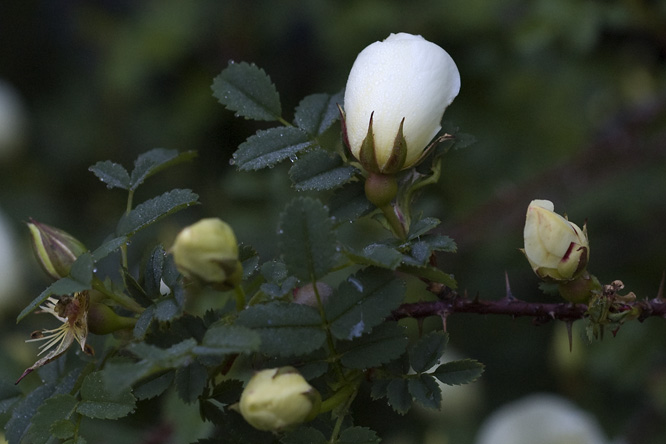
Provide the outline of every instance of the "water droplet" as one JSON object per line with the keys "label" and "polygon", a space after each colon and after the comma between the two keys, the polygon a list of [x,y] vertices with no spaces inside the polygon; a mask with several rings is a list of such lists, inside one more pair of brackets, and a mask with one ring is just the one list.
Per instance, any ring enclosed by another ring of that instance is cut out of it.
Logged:
{"label": "water droplet", "polygon": [[363,284],[357,279],[353,277],[349,277],[348,280],[348,282],[352,284],[356,289],[358,291],[362,293],[364,289],[363,288]]}
{"label": "water droplet", "polygon": [[283,229],[279,229],[278,232],[279,235],[282,235],[284,233]]}
{"label": "water droplet", "polygon": [[97,268],[95,268],[97,267],[93,268],[92,272],[93,270],[93,273],[97,273]]}
{"label": "water droplet", "polygon": [[364,321],[360,320],[357,324],[352,327],[348,336],[348,340],[350,340],[354,338],[359,337],[363,334],[364,328]]}
{"label": "water droplet", "polygon": [[234,163],[236,163],[234,158],[231,158],[229,161],[229,165],[233,165],[232,166],[236,164]]}

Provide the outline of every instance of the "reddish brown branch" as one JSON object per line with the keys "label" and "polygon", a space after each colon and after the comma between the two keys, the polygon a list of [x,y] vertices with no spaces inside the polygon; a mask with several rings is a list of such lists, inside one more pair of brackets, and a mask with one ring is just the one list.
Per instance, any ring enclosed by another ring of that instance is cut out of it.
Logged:
{"label": "reddish brown branch", "polygon": [[[455,295],[450,297],[436,301],[421,302],[404,304],[392,313],[395,320],[407,317],[420,319],[431,316],[438,316],[445,318],[454,313],[464,313],[506,315],[514,317],[532,317],[536,324],[544,323],[555,319],[569,322],[585,318],[588,306],[582,304],[529,302],[510,297],[505,297],[499,300],[489,300],[469,299]],[[626,303],[616,308],[618,313],[628,311],[638,307],[641,312],[637,319],[641,321],[649,317],[656,316],[666,318],[666,300],[659,298],[644,300],[631,303]]]}

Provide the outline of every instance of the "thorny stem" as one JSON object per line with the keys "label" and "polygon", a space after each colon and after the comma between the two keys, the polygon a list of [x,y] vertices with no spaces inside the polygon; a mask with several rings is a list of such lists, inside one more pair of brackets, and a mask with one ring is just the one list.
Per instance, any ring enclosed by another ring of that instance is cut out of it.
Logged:
{"label": "thorny stem", "polygon": [[[408,317],[419,319],[431,316],[440,316],[444,318],[455,313],[463,313],[508,315],[514,317],[532,317],[535,324],[542,324],[552,320],[558,320],[569,322],[585,318],[588,306],[583,304],[528,302],[511,297],[507,297],[497,300],[489,300],[469,299],[458,295],[454,292],[450,292],[442,300],[404,304],[393,312],[393,319],[400,319]],[[616,308],[620,313],[630,311],[636,307],[641,313],[637,318],[640,322],[651,316],[666,318],[666,299],[658,297],[654,299],[623,303]]]}

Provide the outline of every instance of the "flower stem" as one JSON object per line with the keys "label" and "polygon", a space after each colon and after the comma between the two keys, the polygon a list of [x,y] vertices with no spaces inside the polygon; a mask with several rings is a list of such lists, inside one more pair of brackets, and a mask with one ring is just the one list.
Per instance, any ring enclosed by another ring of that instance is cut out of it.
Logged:
{"label": "flower stem", "polygon": [[401,220],[397,214],[394,208],[390,203],[380,208],[384,215],[392,231],[397,238],[403,241],[407,239],[407,233],[406,228]]}
{"label": "flower stem", "polygon": [[234,291],[236,303],[236,310],[239,312],[243,310],[245,306],[245,293],[241,285],[240,284],[235,286],[234,287]]}
{"label": "flower stem", "polygon": [[127,309],[133,312],[138,313],[142,313],[144,310],[144,308],[134,300],[127,296],[123,294],[118,294],[107,289],[99,278],[94,277],[92,283],[93,288],[103,294],[110,299]]}

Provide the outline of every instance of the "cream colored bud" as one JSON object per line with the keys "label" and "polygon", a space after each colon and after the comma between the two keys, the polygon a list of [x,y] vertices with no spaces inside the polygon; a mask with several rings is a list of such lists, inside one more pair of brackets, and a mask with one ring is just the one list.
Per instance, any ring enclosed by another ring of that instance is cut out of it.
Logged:
{"label": "cream colored bud", "polygon": [[582,230],[575,224],[554,212],[554,204],[547,200],[533,200],[528,207],[524,232],[524,252],[532,268],[537,275],[544,279],[559,281],[568,281],[576,278],[585,270],[589,257],[589,244],[586,230]]}
{"label": "cream colored bud", "polygon": [[[455,63],[445,50],[417,35],[399,33],[393,34],[383,41],[373,43],[359,53],[349,75],[344,96],[344,116],[345,136],[352,154],[370,171],[391,174],[414,165],[421,160],[428,145],[441,128],[440,124],[444,111],[457,95],[460,88],[460,76]],[[364,142],[374,154],[369,157],[360,151]]]}
{"label": "cream colored bud", "polygon": [[67,232],[40,222],[31,219],[27,224],[31,234],[31,244],[34,253],[44,271],[54,280],[68,276],[72,265],[79,256],[88,250],[82,243]]}
{"label": "cream colored bud", "polygon": [[228,224],[217,218],[207,218],[183,229],[177,236],[171,249],[177,267],[182,274],[188,278],[223,287],[237,285],[242,276],[242,268],[238,258],[238,245],[234,232]]}
{"label": "cream colored bud", "polygon": [[248,423],[257,429],[267,431],[279,431],[302,423],[315,417],[318,412],[321,402],[321,398],[318,392],[292,367],[283,367],[259,371],[250,379],[241,396],[239,406],[241,414]]}

